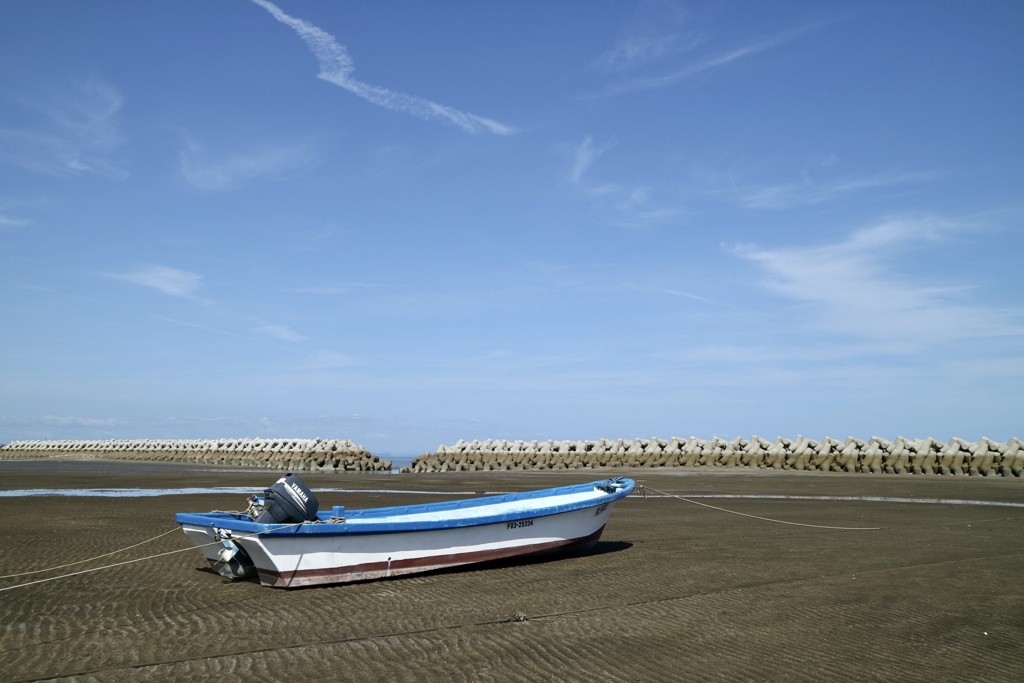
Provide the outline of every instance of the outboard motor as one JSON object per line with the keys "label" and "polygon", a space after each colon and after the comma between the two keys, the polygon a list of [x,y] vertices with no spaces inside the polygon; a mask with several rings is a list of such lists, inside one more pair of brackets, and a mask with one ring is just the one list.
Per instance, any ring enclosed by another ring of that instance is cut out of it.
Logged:
{"label": "outboard motor", "polygon": [[255,573],[254,563],[244,548],[237,545],[231,538],[223,537],[221,541],[221,548],[218,553],[218,561],[214,562],[213,566],[220,575],[232,579],[240,579],[247,578]]}
{"label": "outboard motor", "polygon": [[258,523],[274,524],[295,523],[317,520],[318,502],[311,490],[297,475],[290,473],[276,481],[272,486],[264,491],[264,505],[263,509],[254,521]]}

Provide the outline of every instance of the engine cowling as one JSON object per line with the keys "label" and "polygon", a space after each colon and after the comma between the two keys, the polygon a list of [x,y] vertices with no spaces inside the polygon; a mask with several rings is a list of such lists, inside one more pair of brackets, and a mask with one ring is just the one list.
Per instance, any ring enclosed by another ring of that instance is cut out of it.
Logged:
{"label": "engine cowling", "polygon": [[254,521],[269,524],[298,523],[306,521],[313,521],[317,519],[318,501],[309,487],[296,474],[290,473],[275,482],[272,486],[264,491],[265,506],[263,510]]}

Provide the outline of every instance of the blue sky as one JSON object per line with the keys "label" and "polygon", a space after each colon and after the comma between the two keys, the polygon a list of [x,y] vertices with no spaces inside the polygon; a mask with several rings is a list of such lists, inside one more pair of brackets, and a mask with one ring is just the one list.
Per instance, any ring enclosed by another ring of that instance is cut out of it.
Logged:
{"label": "blue sky", "polygon": [[1024,4],[1013,2],[314,2],[309,0],[134,3],[15,0],[0,4],[0,442],[29,438],[200,438],[257,436],[351,438],[376,453],[416,454],[462,438],[579,439],[690,436],[1024,437],[1024,46]]}

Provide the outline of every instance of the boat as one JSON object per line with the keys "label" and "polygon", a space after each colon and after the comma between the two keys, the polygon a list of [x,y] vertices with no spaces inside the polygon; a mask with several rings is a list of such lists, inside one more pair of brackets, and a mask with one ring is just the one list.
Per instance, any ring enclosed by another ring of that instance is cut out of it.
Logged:
{"label": "boat", "polygon": [[255,574],[262,585],[283,588],[373,580],[500,559],[545,553],[583,550],[597,543],[616,502],[633,492],[635,481],[620,477],[562,487],[423,504],[350,510],[338,505],[322,511],[312,491],[295,474],[287,474],[261,495],[251,497],[246,512],[177,513],[175,519],[217,572],[231,579],[245,579]]}

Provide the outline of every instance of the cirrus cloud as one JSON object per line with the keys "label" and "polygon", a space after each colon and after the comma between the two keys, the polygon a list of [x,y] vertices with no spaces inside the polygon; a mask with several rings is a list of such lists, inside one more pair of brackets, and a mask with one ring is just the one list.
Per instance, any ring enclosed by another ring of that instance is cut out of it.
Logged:
{"label": "cirrus cloud", "polygon": [[892,267],[899,252],[910,247],[921,249],[928,245],[940,244],[955,232],[971,228],[971,223],[932,216],[908,216],[887,219],[852,233],[844,240],[831,244],[772,249],[751,245],[737,245],[727,250],[734,255],[757,265],[764,276],[764,286],[807,307],[814,317],[811,324],[827,331],[891,344],[893,348],[916,349],[926,345],[961,339],[1024,336],[1023,311],[1002,309],[971,302],[968,284],[937,284],[926,276],[915,278],[909,270]]}
{"label": "cirrus cloud", "polygon": [[202,275],[184,270],[165,266],[153,265],[142,265],[134,270],[124,273],[108,275],[116,279],[155,289],[167,295],[188,298],[195,298],[197,293],[202,287]]}
{"label": "cirrus cloud", "polygon": [[129,174],[117,151],[124,140],[117,120],[124,101],[118,89],[100,78],[89,78],[60,89],[51,88],[17,98],[16,102],[31,115],[30,124],[18,127],[0,127],[0,161],[36,172],[54,176],[72,176],[93,174],[119,180],[127,178]]}
{"label": "cirrus cloud", "polygon": [[515,129],[497,121],[420,98],[362,82],[353,78],[354,64],[345,47],[337,42],[333,35],[306,21],[290,16],[268,0],[251,0],[256,4],[264,8],[279,22],[293,29],[306,44],[319,62],[320,70],[318,77],[342,88],[371,103],[387,109],[404,112],[425,120],[437,120],[473,133],[484,131],[500,135],[514,134]]}
{"label": "cirrus cloud", "polygon": [[271,145],[254,148],[244,152],[218,156],[208,151],[204,146],[189,138],[180,156],[180,170],[186,181],[195,188],[206,191],[230,190],[252,181],[271,181],[292,178],[304,172],[315,161],[315,154],[305,144],[283,145]]}

